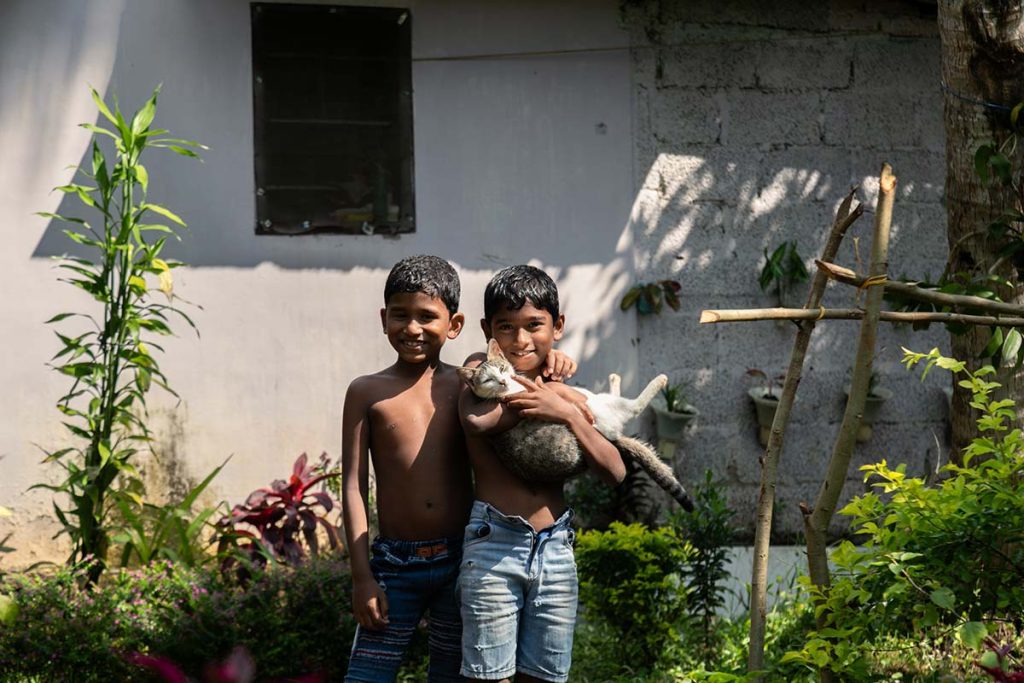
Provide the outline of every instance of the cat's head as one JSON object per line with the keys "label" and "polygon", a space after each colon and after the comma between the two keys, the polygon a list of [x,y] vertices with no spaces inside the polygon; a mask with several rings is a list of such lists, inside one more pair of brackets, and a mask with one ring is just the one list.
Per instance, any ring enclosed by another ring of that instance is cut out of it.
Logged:
{"label": "cat's head", "polygon": [[487,360],[474,368],[462,367],[457,369],[458,376],[466,383],[476,396],[487,399],[499,397],[522,390],[522,386],[513,379],[516,373],[510,362],[506,359],[496,341],[492,339],[488,342]]}

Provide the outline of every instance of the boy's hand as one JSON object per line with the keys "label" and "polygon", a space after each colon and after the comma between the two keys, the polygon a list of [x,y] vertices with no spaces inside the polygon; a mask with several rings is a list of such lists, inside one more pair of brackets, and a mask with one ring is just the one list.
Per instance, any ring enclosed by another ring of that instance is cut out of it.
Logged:
{"label": "boy's hand", "polygon": [[533,382],[523,377],[515,376],[514,380],[523,385],[526,390],[500,399],[511,408],[515,409],[521,416],[551,422],[556,422],[566,424],[577,417],[577,408],[558,393],[546,385],[540,376]]}
{"label": "boy's hand", "polygon": [[354,582],[353,587],[353,613],[358,625],[371,630],[381,630],[389,624],[388,611],[388,602],[385,592],[373,578],[367,580]]}
{"label": "boy's hand", "polygon": [[548,352],[542,374],[544,377],[554,381],[563,381],[566,379],[571,378],[577,369],[577,363],[570,357],[564,353],[556,349],[552,349]]}

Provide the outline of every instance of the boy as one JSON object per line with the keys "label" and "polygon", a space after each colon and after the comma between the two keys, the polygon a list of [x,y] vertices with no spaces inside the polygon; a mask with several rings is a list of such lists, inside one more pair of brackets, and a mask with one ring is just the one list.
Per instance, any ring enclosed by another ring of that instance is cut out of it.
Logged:
{"label": "boy", "polygon": [[[464,531],[471,503],[471,481],[458,410],[460,383],[453,367],[438,359],[445,341],[458,337],[465,318],[458,310],[460,289],[458,275],[446,261],[433,256],[414,256],[398,262],[388,276],[384,294],[385,307],[380,311],[382,328],[399,357],[391,367],[353,381],[346,394],[343,422],[343,515],[353,579],[353,609],[358,625],[346,681],[394,681],[412,634],[425,610],[431,610],[429,681],[459,681],[461,624],[453,595]],[[367,505],[368,457],[372,457],[377,480],[378,519],[381,537],[369,542]],[[576,369],[573,361],[557,353],[550,355],[545,375],[570,375]]]}
{"label": "boy", "polygon": [[[471,501],[471,483],[457,407],[460,384],[454,368],[438,359],[443,344],[459,335],[465,318],[458,310],[460,290],[458,275],[447,262],[435,256],[415,256],[400,261],[390,272],[384,291],[385,307],[380,310],[382,328],[399,357],[391,367],[352,381],[345,397],[342,446],[343,516],[350,557],[353,586],[353,611],[358,624],[346,681],[394,681],[411,637],[425,610],[430,610],[429,681],[459,681],[461,624],[453,593],[461,554],[461,538]],[[369,543],[367,514],[368,454],[372,457],[377,481],[377,503],[380,537]]]}
{"label": "boy", "polygon": [[487,436],[510,428],[522,417],[560,422],[570,428],[580,443],[590,466],[600,478],[613,485],[623,480],[626,469],[616,448],[603,437],[573,404],[574,391],[556,383],[544,384],[540,377],[554,342],[561,338],[564,324],[555,284],[543,270],[523,265],[504,269],[493,278],[485,290],[485,317],[481,322],[485,336],[496,340],[526,389],[502,403],[478,400],[467,387],[461,391],[459,410],[475,480],[476,493],[463,548],[463,557],[458,584],[463,624],[462,674],[472,679],[526,682],[539,681],[562,683],[568,679],[577,603],[577,580],[572,548],[571,512],[564,503],[563,484],[528,484],[502,466],[487,442]]}

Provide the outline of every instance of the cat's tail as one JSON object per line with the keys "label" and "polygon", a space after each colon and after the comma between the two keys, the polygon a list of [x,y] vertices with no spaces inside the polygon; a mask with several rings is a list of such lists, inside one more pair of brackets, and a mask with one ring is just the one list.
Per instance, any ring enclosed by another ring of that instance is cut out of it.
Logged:
{"label": "cat's tail", "polygon": [[654,448],[641,440],[621,435],[614,443],[621,452],[632,460],[651,476],[652,480],[673,497],[685,511],[691,512],[694,508],[693,502],[668,465],[659,458]]}
{"label": "cat's tail", "polygon": [[668,379],[666,375],[660,374],[649,382],[642,392],[636,398],[629,402],[630,408],[631,416],[634,417],[642,413],[655,397],[668,383]]}

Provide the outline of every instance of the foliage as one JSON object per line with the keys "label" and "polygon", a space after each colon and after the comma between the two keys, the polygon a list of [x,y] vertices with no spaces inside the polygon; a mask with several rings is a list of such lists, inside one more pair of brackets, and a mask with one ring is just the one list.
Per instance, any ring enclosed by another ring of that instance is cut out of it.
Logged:
{"label": "foliage", "polygon": [[202,534],[212,526],[208,521],[217,508],[205,507],[197,512],[193,510],[198,498],[224,467],[226,462],[216,468],[201,482],[190,490],[181,501],[164,505],[144,503],[141,509],[130,505],[122,499],[117,500],[122,519],[120,523],[121,531],[112,537],[113,542],[121,544],[121,566],[126,567],[132,564],[147,565],[158,559],[165,559],[191,567],[202,565],[212,557],[206,550],[208,544]]}
{"label": "foliage", "polygon": [[686,414],[693,414],[694,408],[688,401],[685,392],[683,384],[678,383],[676,384],[668,384],[660,390],[661,396],[664,401],[667,411]]}
{"label": "foliage", "polygon": [[218,522],[220,533],[219,554],[226,555],[230,551],[237,551],[251,563],[262,566],[269,557],[294,565],[300,563],[307,555],[299,539],[303,537],[311,553],[315,556],[319,553],[318,525],[325,531],[330,548],[335,549],[340,545],[338,531],[325,515],[334,508],[335,502],[326,490],[312,491],[313,486],[340,475],[340,471],[322,471],[323,455],[320,468],[309,464],[307,456],[304,452],[295,460],[289,481],[275,480],[271,485],[252,492],[243,504],[234,506],[230,513]]}
{"label": "foliage", "polygon": [[987,650],[976,664],[991,677],[993,681],[1000,683],[1024,683],[1024,669],[1020,668],[1018,662],[1016,671],[1011,671],[1009,667],[1014,666],[1011,654],[1011,645],[1002,645],[998,646],[991,642],[987,642]]}
{"label": "foliage", "polygon": [[580,580],[580,597],[585,613],[603,621],[615,634],[608,644],[620,662],[627,662],[638,671],[647,671],[666,658],[671,658],[679,639],[678,633],[687,616],[687,591],[683,579],[683,566],[693,555],[693,548],[670,528],[649,529],[639,524],[626,525],[613,521],[608,531],[584,531],[578,537],[576,556]]}
{"label": "foliage", "polygon": [[[239,646],[222,662],[211,663],[204,668],[203,677],[204,683],[251,683],[255,678],[256,666],[252,656],[246,648]],[[156,657],[135,653],[127,657],[131,663],[155,673],[166,683],[188,683],[188,679],[184,671],[168,658]],[[288,679],[288,683],[321,683],[325,680],[322,674],[316,673]]]}
{"label": "foliage", "polygon": [[620,302],[620,309],[625,311],[634,306],[641,315],[654,314],[661,314],[663,303],[667,305],[674,311],[678,311],[680,307],[679,293],[681,286],[677,280],[664,279],[659,281],[648,283],[640,282],[625,293]]}
{"label": "foliage", "polygon": [[991,397],[1000,384],[984,379],[996,371],[990,366],[968,373],[963,362],[941,356],[937,348],[926,355],[905,350],[904,362],[909,369],[923,362],[925,375],[936,365],[966,378],[959,383],[972,392],[979,434],[965,450],[962,465],[946,465],[939,485],[929,488],[922,479],[906,476],[904,464],[891,469],[885,461],[861,468],[875,490],[851,501],[840,513],[850,517],[856,534],[864,539],[860,547],[844,540],[830,556],[836,571],[829,592],[817,594],[827,627],[812,633],[801,650],[787,654],[787,658],[814,666],[827,666],[852,681],[867,677],[871,643],[883,637],[932,632],[952,634],[968,647],[977,648],[996,625],[1004,621],[1018,623],[1024,606],[1024,440],[1019,429],[1008,427],[1014,415],[1014,401]]}
{"label": "foliage", "polygon": [[809,274],[799,253],[796,240],[782,242],[769,256],[767,248],[763,249],[766,261],[759,276],[759,284],[762,291],[766,291],[774,285],[774,290],[780,304],[784,303],[787,295],[794,285],[805,282],[809,279]]}
{"label": "foliage", "polygon": [[[93,101],[112,128],[82,124],[94,134],[91,150],[91,169],[77,168],[91,185],[73,183],[55,188],[78,199],[84,207],[98,213],[101,223],[94,227],[83,218],[46,213],[40,215],[72,224],[64,233],[91,254],[91,258],[66,255],[58,266],[69,274],[62,281],[86,292],[103,307],[100,319],[88,313],[60,313],[46,322],[55,323],[74,317],[86,323],[69,332],[56,332],[62,348],[54,357],[54,369],[72,379],[72,386],[57,404],[66,419],[65,428],[82,444],[48,452],[46,461],[60,464],[66,475],[58,485],[37,484],[71,499],[69,509],[54,503],[55,513],[72,542],[71,562],[94,556],[98,561],[90,564],[89,581],[95,581],[104,568],[108,549],[110,514],[120,503],[142,505],[141,483],[131,462],[138,449],[151,438],[144,420],[147,393],[153,382],[171,391],[151,349],[161,350],[149,335],[170,335],[169,315],[176,314],[191,326],[193,322],[174,305],[172,270],[182,264],[160,257],[167,239],[186,224],[167,208],[145,201],[150,179],[139,158],[148,147],[164,148],[194,158],[197,143],[165,137],[166,130],[150,128],[156,112],[157,90],[129,122],[115,105],[113,113],[93,89]],[[168,302],[152,301],[147,276],[155,278]],[[110,160],[99,143],[99,135],[112,139],[115,154]],[[149,221],[166,219],[170,226]]]}
{"label": "foliage", "polygon": [[274,565],[272,571],[257,572],[244,588],[213,570],[185,568],[162,560],[136,570],[110,570],[90,592],[81,586],[89,568],[83,566],[62,568],[53,574],[9,575],[0,591],[10,593],[20,608],[13,626],[0,629],[0,682],[19,683],[34,677],[41,681],[92,683],[150,681],[152,676],[127,660],[130,652],[167,659],[197,679],[210,662],[221,662],[239,645],[252,653],[261,678],[282,678],[319,671],[330,680],[340,680],[347,666],[348,648],[356,627],[350,613],[351,581],[347,566],[338,559],[324,557],[297,567]]}
{"label": "foliage", "polygon": [[[936,282],[913,282],[916,286],[948,294],[967,295],[997,301],[1015,297],[1015,286],[1008,275],[1019,281],[1024,275],[1024,170],[1012,162],[1020,157],[1017,149],[1024,120],[1019,118],[1024,102],[1014,106],[1001,126],[993,126],[993,132],[999,131],[1003,141],[991,140],[978,146],[974,159],[975,171],[982,184],[993,190],[990,194],[994,202],[993,212],[997,217],[982,228],[968,233],[951,246],[946,268]],[[988,343],[981,352],[980,359],[987,359],[995,367],[1021,365],[1024,361],[1024,339],[1018,329],[991,325]],[[951,309],[930,303],[913,300],[887,291],[885,297],[896,310],[926,312]],[[976,249],[972,252],[972,268],[966,271],[950,272],[952,266],[968,239],[985,245],[984,251]],[[945,325],[952,334],[963,334],[974,326],[952,322]],[[959,311],[966,314],[986,314],[980,310],[964,307]],[[914,322],[913,329],[927,329],[929,322]],[[991,263],[977,257],[990,253]]]}
{"label": "foliage", "polygon": [[690,512],[679,510],[669,521],[680,537],[687,539],[695,552],[684,570],[685,583],[689,593],[687,609],[700,644],[702,665],[709,666],[714,664],[719,647],[720,638],[716,630],[717,614],[725,604],[728,554],[734,531],[730,522],[734,512],[729,508],[724,495],[713,483],[711,470],[706,470],[704,483],[696,488],[694,495],[694,510]]}

